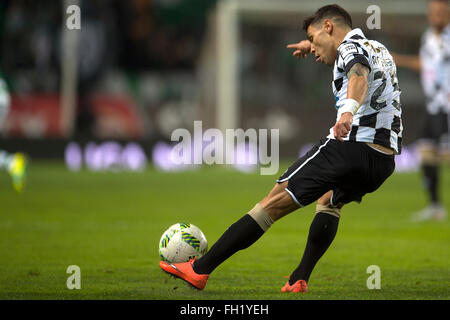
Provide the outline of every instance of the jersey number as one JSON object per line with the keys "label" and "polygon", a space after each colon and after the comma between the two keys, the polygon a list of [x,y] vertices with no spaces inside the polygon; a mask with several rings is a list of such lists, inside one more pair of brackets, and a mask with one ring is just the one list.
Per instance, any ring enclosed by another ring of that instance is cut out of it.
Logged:
{"label": "jersey number", "polygon": [[382,79],[381,83],[374,92],[371,99],[370,106],[374,109],[378,111],[386,106],[386,101],[380,102],[377,101],[378,99],[382,94],[385,89],[386,85],[386,78],[383,72],[379,71],[377,71],[374,75],[374,81],[378,79]]}
{"label": "jersey number", "polygon": [[[378,102],[379,97],[381,96],[385,89],[387,80],[385,75],[382,71],[377,71],[374,75],[374,80],[381,79],[382,81],[381,83],[374,92],[372,96],[370,106],[377,111],[385,107],[386,107],[386,101],[380,102]],[[390,74],[391,78],[391,82],[395,91],[400,91],[400,88],[397,82],[395,82],[395,72],[393,71],[392,70]],[[400,109],[400,105],[397,101],[393,100],[393,105],[396,109]]]}

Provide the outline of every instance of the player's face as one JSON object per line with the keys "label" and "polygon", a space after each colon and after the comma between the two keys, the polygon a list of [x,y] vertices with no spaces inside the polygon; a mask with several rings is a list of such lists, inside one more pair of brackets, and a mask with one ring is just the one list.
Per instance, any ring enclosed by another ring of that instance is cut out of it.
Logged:
{"label": "player's face", "polygon": [[429,1],[428,6],[428,21],[432,27],[440,31],[448,24],[449,20],[449,8],[447,4],[445,2],[441,1]]}
{"label": "player's face", "polygon": [[311,43],[311,53],[315,55],[316,59],[316,62],[320,62],[325,64],[331,66],[333,65],[336,58],[336,49],[333,49],[333,42],[325,24],[318,24],[314,25],[310,25],[307,30],[307,38]]}

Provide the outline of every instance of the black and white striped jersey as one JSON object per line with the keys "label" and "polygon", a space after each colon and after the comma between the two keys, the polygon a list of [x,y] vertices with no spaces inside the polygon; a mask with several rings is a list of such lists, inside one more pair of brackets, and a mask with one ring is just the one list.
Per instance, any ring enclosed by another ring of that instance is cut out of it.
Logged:
{"label": "black and white striped jersey", "polygon": [[421,69],[421,76],[422,84],[426,98],[427,111],[431,114],[436,114],[440,112],[450,113],[450,25],[447,25],[439,35],[435,33],[432,29],[428,29],[423,35],[420,49]]}
{"label": "black and white striped jersey", "polygon": [[[359,63],[368,67],[370,71],[368,77],[368,89],[366,98],[354,116],[350,133],[344,140],[351,141],[367,142],[377,144],[394,149],[397,153],[401,153],[401,143],[403,127],[401,117],[400,90],[396,73],[396,67],[392,57],[383,44],[373,40],[368,40],[360,29],[356,28],[348,33],[338,48],[336,60],[334,65],[332,86],[338,112],[337,121],[341,115],[339,110],[347,96],[347,88],[348,82],[347,73],[355,63]],[[334,139],[333,128],[331,128],[328,137]]]}

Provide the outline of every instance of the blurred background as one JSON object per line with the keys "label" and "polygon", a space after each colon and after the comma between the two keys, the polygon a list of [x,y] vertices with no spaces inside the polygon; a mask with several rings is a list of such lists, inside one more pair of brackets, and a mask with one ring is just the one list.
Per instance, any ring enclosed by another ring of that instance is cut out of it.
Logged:
{"label": "blurred background", "polygon": [[[285,45],[303,40],[305,36],[301,29],[303,18],[329,2],[289,0],[276,1],[256,0],[81,0],[77,1],[31,0],[0,0],[0,71],[11,92],[11,107],[1,132],[0,147],[10,152],[23,151],[33,159],[65,159],[69,168],[76,170],[84,167],[101,169],[105,162],[114,163],[114,154],[126,158],[128,169],[139,169],[160,159],[152,153],[167,147],[172,131],[177,128],[192,129],[194,120],[203,120],[203,128],[276,128],[280,130],[280,157],[296,158],[304,147],[326,136],[335,119],[334,99],[331,88],[332,70],[315,62],[313,57],[299,63]],[[376,1],[381,9],[381,30],[366,28],[367,8],[373,1],[335,1],[351,13],[355,27],[360,27],[368,37],[384,43],[389,50],[401,53],[418,53],[421,35],[426,28],[426,1]],[[399,68],[398,73],[402,95],[404,122],[404,151],[398,169],[415,169],[418,160],[408,146],[413,146],[418,136],[424,107],[424,98],[418,74]],[[73,3],[81,8],[81,30],[67,30],[66,23],[71,14],[66,10]]]}

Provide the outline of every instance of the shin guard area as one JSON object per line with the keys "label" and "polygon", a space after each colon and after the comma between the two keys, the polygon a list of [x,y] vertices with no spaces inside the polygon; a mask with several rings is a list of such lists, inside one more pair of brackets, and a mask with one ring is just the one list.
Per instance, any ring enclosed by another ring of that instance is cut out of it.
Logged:
{"label": "shin guard area", "polygon": [[274,222],[271,217],[267,214],[262,206],[258,203],[251,209],[248,213],[258,224],[264,232],[266,232]]}
{"label": "shin guard area", "polygon": [[324,205],[317,204],[316,207],[316,214],[320,212],[329,214],[338,218],[340,218],[340,209],[338,208],[329,207]]}

